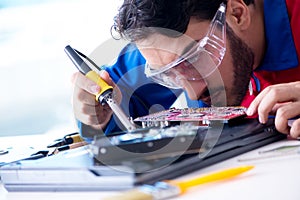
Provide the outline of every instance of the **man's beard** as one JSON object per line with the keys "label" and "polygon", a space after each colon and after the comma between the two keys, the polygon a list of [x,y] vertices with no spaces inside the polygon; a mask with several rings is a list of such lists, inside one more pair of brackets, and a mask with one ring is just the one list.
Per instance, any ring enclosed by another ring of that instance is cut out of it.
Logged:
{"label": "man's beard", "polygon": [[254,54],[251,48],[237,36],[229,26],[227,26],[227,32],[226,32],[228,39],[229,43],[229,47],[231,51],[231,55],[233,64],[233,71],[234,75],[233,77],[234,79],[232,87],[229,92],[227,89],[227,96],[234,100],[230,101],[228,101],[228,104],[233,106],[236,105],[240,105],[245,96],[248,89],[249,84],[251,75],[253,71],[254,55]]}
{"label": "man's beard", "polygon": [[[204,102],[216,106],[236,106],[240,105],[244,98],[248,89],[249,84],[251,75],[253,71],[254,56],[253,52],[248,45],[239,38],[227,24],[226,32],[228,40],[228,47],[231,51],[231,55],[233,68],[232,67],[233,73],[233,80],[232,85],[226,86],[225,87],[220,85],[215,87],[208,87],[206,91],[201,94],[199,100],[211,97],[211,102]],[[226,74],[221,75],[226,77]],[[224,92],[226,93],[224,97]]]}

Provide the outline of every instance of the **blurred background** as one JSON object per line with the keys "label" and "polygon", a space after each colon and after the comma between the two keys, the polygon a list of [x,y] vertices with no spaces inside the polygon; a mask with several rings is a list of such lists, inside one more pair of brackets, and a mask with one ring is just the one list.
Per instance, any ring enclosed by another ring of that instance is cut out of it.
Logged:
{"label": "blurred background", "polygon": [[108,0],[110,1],[89,0],[0,0],[0,136],[8,136],[32,134],[40,134],[57,129],[76,129],[76,124],[72,112],[71,97],[72,91],[71,76],[76,70],[71,62],[64,52],[64,47],[69,44],[73,47],[88,55],[100,44],[106,40],[111,38],[110,33],[110,28],[113,23],[113,19],[122,0]]}

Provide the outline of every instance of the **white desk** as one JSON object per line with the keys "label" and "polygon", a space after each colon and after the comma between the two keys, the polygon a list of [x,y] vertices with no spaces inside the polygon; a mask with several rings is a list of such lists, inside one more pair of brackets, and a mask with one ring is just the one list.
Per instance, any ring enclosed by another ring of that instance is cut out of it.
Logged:
{"label": "white desk", "polygon": [[[300,200],[300,192],[299,188],[300,182],[300,155],[294,155],[256,161],[239,162],[237,158],[242,158],[256,156],[259,150],[265,150],[284,145],[289,145],[300,144],[300,141],[286,140],[271,144],[261,148],[211,166],[179,178],[179,179],[183,179],[198,176],[202,174],[218,170],[246,164],[255,165],[255,168],[237,177],[227,180],[211,183],[196,187],[190,190],[185,195],[175,198],[180,200],[183,199],[189,200],[193,199],[218,200],[222,199],[239,200],[270,200]],[[99,200],[103,197],[118,193],[116,192],[21,192],[7,192],[4,187],[0,183],[0,199],[5,200],[28,199],[33,200],[37,199],[50,200],[57,200],[61,199],[66,200],[80,200],[84,199],[93,200]],[[4,142],[2,138],[0,144]]]}

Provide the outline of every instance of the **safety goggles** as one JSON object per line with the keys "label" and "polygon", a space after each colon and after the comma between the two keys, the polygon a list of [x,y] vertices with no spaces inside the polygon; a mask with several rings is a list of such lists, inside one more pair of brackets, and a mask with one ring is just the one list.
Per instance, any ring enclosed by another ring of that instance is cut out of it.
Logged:
{"label": "safety goggles", "polygon": [[185,53],[177,59],[165,66],[155,69],[150,65],[146,62],[145,68],[145,72],[146,76],[152,78],[156,83],[160,84],[169,88],[178,89],[182,88],[184,81],[197,81],[202,80],[212,74],[220,64],[223,59],[225,53],[226,47],[226,18],[225,20],[226,5],[222,3],[216,13],[213,19],[210,24],[208,34],[198,42],[190,49]]}

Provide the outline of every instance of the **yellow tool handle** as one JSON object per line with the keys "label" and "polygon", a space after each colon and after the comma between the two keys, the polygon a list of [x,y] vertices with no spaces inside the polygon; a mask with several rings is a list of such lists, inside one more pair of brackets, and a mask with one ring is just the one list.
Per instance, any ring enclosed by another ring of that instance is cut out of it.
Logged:
{"label": "yellow tool handle", "polygon": [[75,134],[77,135],[66,136],[66,140],[67,139],[71,138],[73,140],[72,143],[76,143],[84,141],[83,138],[81,138],[79,134]]}
{"label": "yellow tool handle", "polygon": [[109,90],[112,90],[113,88],[113,87],[107,84],[96,72],[91,70],[92,71],[89,71],[86,75],[89,79],[93,81],[98,85],[99,85],[101,89],[100,90],[98,94],[96,94],[96,100],[99,101],[99,97],[105,92]]}
{"label": "yellow tool handle", "polygon": [[254,166],[241,166],[239,167],[227,169],[213,173],[205,175],[200,177],[185,181],[180,182],[174,181],[169,181],[170,184],[174,185],[179,187],[182,193],[186,192],[186,190],[192,187],[197,186],[202,184],[226,179],[231,178],[238,175],[250,170],[254,168]]}

